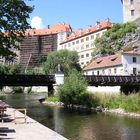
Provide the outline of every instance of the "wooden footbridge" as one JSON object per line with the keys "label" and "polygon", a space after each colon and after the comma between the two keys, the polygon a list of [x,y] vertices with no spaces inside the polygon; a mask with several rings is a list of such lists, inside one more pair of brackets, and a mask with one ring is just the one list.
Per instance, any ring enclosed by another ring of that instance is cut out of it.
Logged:
{"label": "wooden footbridge", "polygon": [[[48,86],[52,85],[56,83],[55,76],[53,75],[7,75],[1,74],[0,77],[0,86]],[[85,75],[87,76],[83,76],[86,80],[90,86],[114,86],[131,85],[140,85],[140,76],[113,76],[95,75]]]}
{"label": "wooden footbridge", "polygon": [[4,74],[0,75],[0,86],[49,86],[55,84],[55,76],[53,75],[2,75]]}

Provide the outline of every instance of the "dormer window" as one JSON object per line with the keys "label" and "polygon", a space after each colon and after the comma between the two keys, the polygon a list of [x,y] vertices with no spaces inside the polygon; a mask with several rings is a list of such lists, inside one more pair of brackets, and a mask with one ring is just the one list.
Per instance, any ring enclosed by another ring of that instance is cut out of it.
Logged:
{"label": "dormer window", "polygon": [[102,61],[103,60],[99,60],[98,62],[97,60],[97,64],[101,63]]}
{"label": "dormer window", "polygon": [[111,61],[115,61],[117,58],[116,56],[115,58],[111,58]]}

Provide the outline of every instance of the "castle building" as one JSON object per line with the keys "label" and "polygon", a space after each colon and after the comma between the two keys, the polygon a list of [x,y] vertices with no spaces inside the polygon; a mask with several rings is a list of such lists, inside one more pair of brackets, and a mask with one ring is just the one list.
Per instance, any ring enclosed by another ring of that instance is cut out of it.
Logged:
{"label": "castle building", "polygon": [[81,66],[82,67],[86,66],[91,60],[92,58],[93,49],[95,48],[94,42],[96,38],[101,37],[104,33],[106,31],[112,27],[112,23],[108,19],[103,22],[102,23],[98,22],[94,26],[90,26],[86,29],[80,29],[74,32],[72,32],[70,36],[68,36],[66,40],[60,43],[59,51],[61,49],[66,49],[72,51],[77,51],[79,56],[79,63]]}
{"label": "castle building", "polygon": [[26,33],[25,37],[21,43],[20,41],[20,52],[19,57],[20,63],[23,67],[27,68],[28,67],[38,67],[47,56],[49,52],[54,51],[56,51],[59,46],[59,43],[65,39],[72,31],[71,26],[68,24],[62,23],[64,24],[61,24],[49,25],[48,28],[44,29],[31,29],[26,31]]}
{"label": "castle building", "polygon": [[134,21],[136,19],[140,17],[140,0],[121,0],[123,5],[123,13],[124,23]]}

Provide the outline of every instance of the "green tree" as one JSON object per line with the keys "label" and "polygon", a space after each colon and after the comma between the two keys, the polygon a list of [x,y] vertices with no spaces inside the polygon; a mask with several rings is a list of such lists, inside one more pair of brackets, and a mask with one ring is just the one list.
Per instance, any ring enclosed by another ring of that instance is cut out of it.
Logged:
{"label": "green tree", "polygon": [[17,74],[24,73],[22,71],[23,67],[22,69],[21,65],[17,64],[13,65],[0,65],[0,74]]}
{"label": "green tree", "polygon": [[81,70],[80,65],[78,63],[78,56],[77,52],[73,51],[63,50],[58,51],[52,52],[48,54],[47,60],[44,64],[44,70],[46,74],[55,73],[57,73],[58,68],[58,64],[60,64],[62,72],[67,75],[70,70],[75,69],[79,71]]}
{"label": "green tree", "polygon": [[60,98],[60,101],[63,102],[66,107],[73,107],[74,104],[78,104],[79,102],[79,98],[82,97],[80,96],[86,92],[86,90],[87,84],[85,80],[80,77],[82,77],[81,74],[76,71],[71,71],[65,79],[64,82],[64,84],[59,86],[58,89],[58,94]]}
{"label": "green tree", "polygon": [[96,107],[100,104],[98,104],[98,99],[91,93],[87,91],[87,82],[82,75],[84,74],[77,72],[79,71],[73,70],[69,72],[67,77],[66,78],[65,77],[64,84],[59,86],[58,88],[58,92],[57,94],[59,98],[60,101],[63,102],[65,107],[73,109],[73,106],[76,105],[82,105],[88,107]]}
{"label": "green tree", "polygon": [[32,12],[33,8],[34,7],[27,6],[24,0],[0,0],[0,56],[6,57],[10,58],[15,56],[17,55],[13,52],[13,48],[15,49],[19,49],[19,44],[16,42],[20,42],[24,36],[25,32],[25,30],[30,28],[30,26],[28,22],[27,21],[29,17],[29,14]]}

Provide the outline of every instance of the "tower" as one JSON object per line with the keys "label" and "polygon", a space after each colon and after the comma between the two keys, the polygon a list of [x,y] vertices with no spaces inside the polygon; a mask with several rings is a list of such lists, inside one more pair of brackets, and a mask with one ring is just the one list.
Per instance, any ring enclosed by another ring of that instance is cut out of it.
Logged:
{"label": "tower", "polygon": [[124,21],[123,19],[124,23],[134,21],[136,19],[140,17],[140,0],[121,0],[123,5],[123,15]]}

